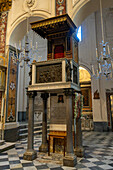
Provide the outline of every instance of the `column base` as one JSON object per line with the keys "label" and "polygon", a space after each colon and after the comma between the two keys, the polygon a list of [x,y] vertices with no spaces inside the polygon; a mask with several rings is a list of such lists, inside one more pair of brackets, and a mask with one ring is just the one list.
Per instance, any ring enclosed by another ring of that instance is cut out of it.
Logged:
{"label": "column base", "polygon": [[79,157],[83,157],[84,155],[84,149],[81,145],[81,147],[76,147],[74,150],[75,155]]}
{"label": "column base", "polygon": [[41,144],[41,146],[39,148],[39,152],[44,152],[44,153],[48,152],[48,144]]}
{"label": "column base", "polygon": [[26,160],[31,161],[37,158],[37,152],[34,150],[27,150],[24,154],[23,159]]}
{"label": "column base", "polygon": [[76,156],[67,156],[63,158],[63,166],[75,167],[77,163],[77,159]]}

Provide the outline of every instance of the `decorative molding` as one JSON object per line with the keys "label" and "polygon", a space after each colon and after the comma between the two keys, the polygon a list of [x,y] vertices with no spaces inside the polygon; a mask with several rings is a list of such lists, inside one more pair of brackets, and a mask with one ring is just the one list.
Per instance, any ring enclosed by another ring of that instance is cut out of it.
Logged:
{"label": "decorative molding", "polygon": [[77,3],[81,0],[73,0],[73,8]]}
{"label": "decorative molding", "polygon": [[30,8],[34,5],[35,1],[36,0],[26,0],[27,7]]}
{"label": "decorative molding", "polygon": [[32,10],[36,7],[37,3],[37,1],[35,0],[25,0],[23,3],[23,7],[24,11],[28,12],[29,15],[32,15]]}

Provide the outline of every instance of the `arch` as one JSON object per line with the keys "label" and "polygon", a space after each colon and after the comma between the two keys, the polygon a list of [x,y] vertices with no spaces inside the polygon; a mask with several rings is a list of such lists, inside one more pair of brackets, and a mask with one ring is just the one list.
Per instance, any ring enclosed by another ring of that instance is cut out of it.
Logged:
{"label": "arch", "polygon": [[[92,13],[99,10],[100,9],[99,0],[82,0],[78,2],[73,8],[72,14],[71,17],[72,19],[75,23],[77,27],[81,25],[81,24],[85,19],[86,18]],[[103,8],[110,8],[108,7],[112,8],[113,6],[113,1],[111,0],[107,0],[107,3],[106,0],[102,0],[102,4]]]}
{"label": "arch", "polygon": [[[12,25],[10,19],[10,14],[9,12],[8,19],[8,24],[7,24],[9,28],[7,31],[7,33],[6,37],[7,37],[6,41],[6,45],[9,45],[10,43],[11,36],[13,35],[16,30],[17,28],[18,30],[18,26],[25,22],[26,22],[27,17],[29,17],[30,18],[30,22],[28,23],[33,22],[34,22],[38,20],[45,19],[50,17],[50,14],[47,12],[42,10],[40,11],[39,9],[38,11],[34,11],[30,17],[28,15],[28,13],[25,13],[17,18],[12,22]],[[27,30],[26,27],[25,30]]]}
{"label": "arch", "polygon": [[85,64],[86,63],[81,63],[80,62],[79,67],[82,67],[85,68],[89,73],[91,77],[92,72],[90,68],[89,68],[87,63]]}

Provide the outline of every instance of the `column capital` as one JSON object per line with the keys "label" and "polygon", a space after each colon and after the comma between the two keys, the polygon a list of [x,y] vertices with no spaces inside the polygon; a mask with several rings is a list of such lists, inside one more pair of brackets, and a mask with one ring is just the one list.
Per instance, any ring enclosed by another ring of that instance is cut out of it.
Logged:
{"label": "column capital", "polygon": [[37,92],[35,91],[27,91],[27,96],[30,98],[35,98],[36,95],[37,97]]}
{"label": "column capital", "polygon": [[41,98],[44,100],[48,100],[46,99],[50,96],[49,95],[48,93],[41,93]]}
{"label": "column capital", "polygon": [[74,92],[74,90],[70,88],[71,89],[65,89],[64,93],[66,97],[67,96],[73,96]]}

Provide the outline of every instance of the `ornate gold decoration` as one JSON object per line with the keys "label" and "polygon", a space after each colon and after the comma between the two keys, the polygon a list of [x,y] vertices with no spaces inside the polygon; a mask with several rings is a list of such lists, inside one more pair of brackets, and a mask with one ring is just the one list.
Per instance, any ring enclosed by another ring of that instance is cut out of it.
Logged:
{"label": "ornate gold decoration", "polygon": [[0,13],[7,11],[11,8],[12,2],[12,0],[0,0]]}
{"label": "ornate gold decoration", "polygon": [[[72,20],[71,19],[68,14],[63,14],[65,15],[62,15],[55,17],[50,18],[42,20],[37,22],[31,23],[31,26],[34,31],[44,38],[47,36],[60,32],[65,32],[63,31],[67,32],[66,31],[68,32],[70,28],[70,33],[74,33],[76,29],[76,27]],[[60,31],[59,29],[60,27]]]}
{"label": "ornate gold decoration", "polygon": [[79,81],[82,82],[87,82],[91,81],[91,77],[89,73],[86,69],[79,69],[79,76],[80,74]]}
{"label": "ornate gold decoration", "polygon": [[34,5],[35,1],[36,0],[26,0],[27,6],[30,8]]}

